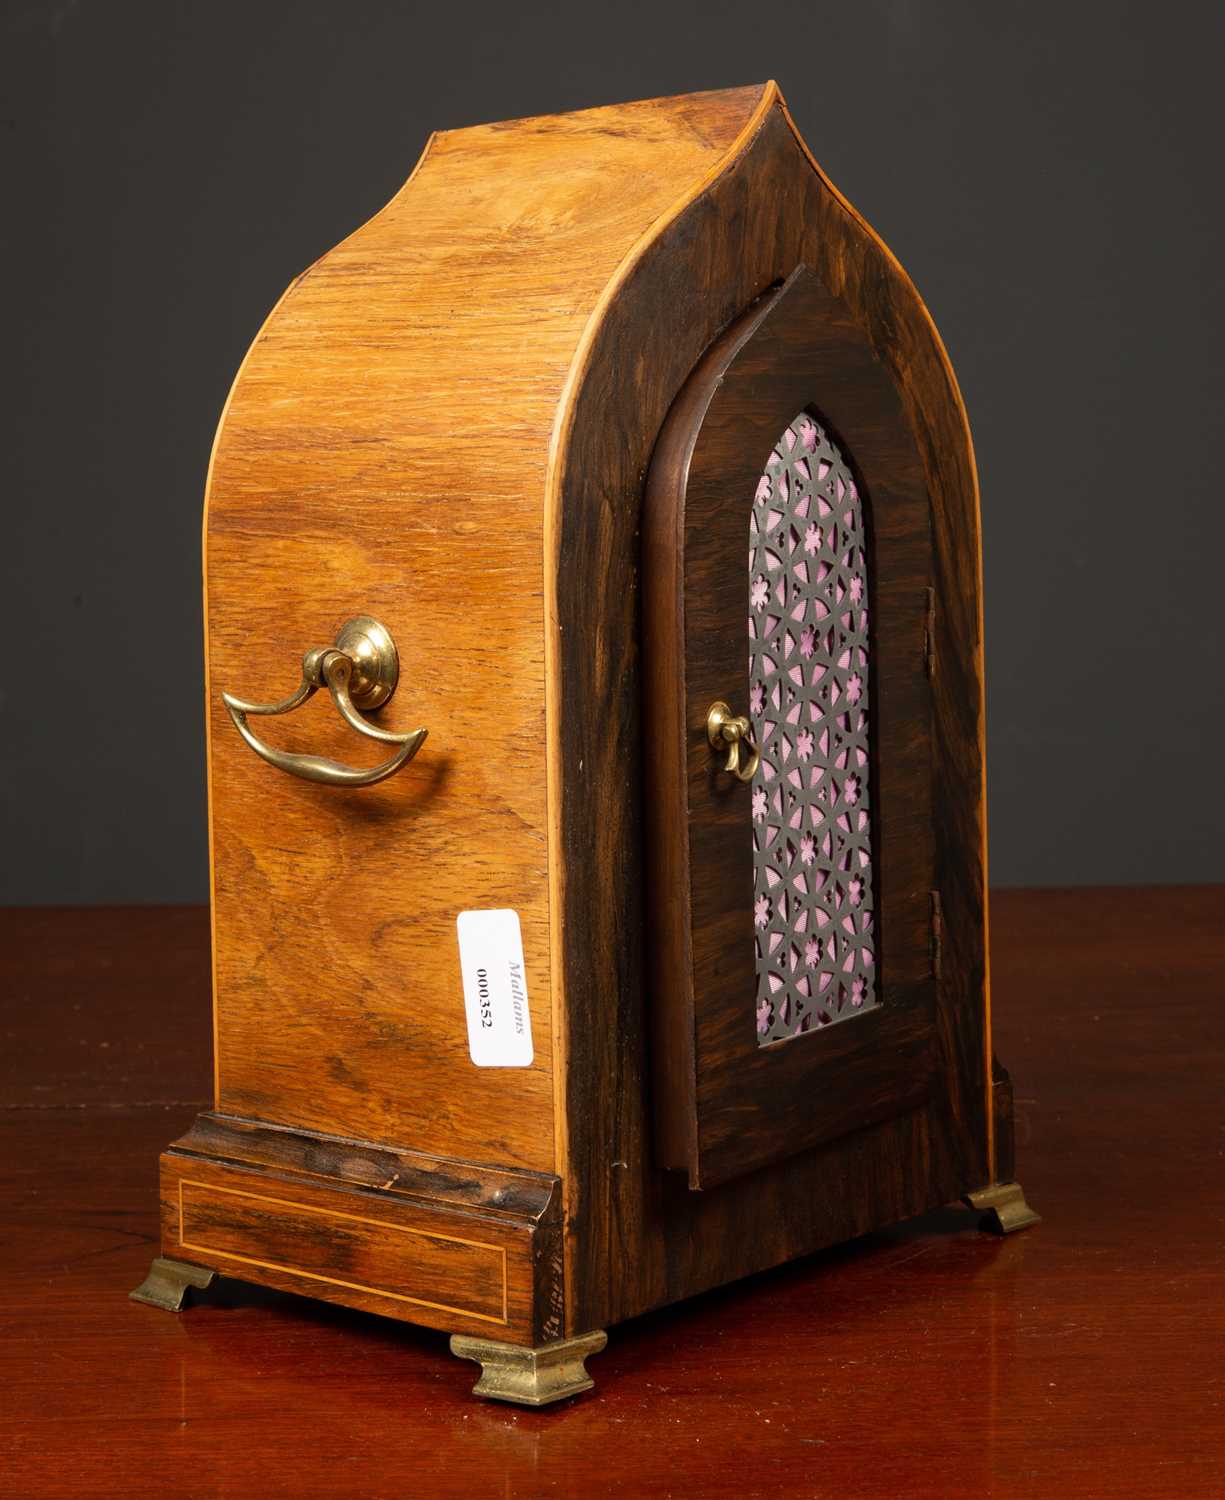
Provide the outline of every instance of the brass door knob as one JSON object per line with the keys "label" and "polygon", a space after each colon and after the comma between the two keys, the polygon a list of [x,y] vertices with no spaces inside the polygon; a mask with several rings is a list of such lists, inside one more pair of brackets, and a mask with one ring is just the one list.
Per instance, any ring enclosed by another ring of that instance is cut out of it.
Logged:
{"label": "brass door knob", "polygon": [[[222,700],[238,732],[255,753],[274,767],[308,780],[329,785],[353,787],[370,786],[393,775],[413,758],[429,732],[423,727],[400,735],[376,727],[357,710],[377,708],[389,700],[398,682],[399,668],[398,653],[388,629],[370,616],[357,616],[341,626],[334,645],[310,649],[303,658],[301,684],[290,697],[279,703],[255,705],[223,691]],[[323,757],[277,750],[258,739],[247,724],[248,716],[280,716],[301,707],[321,686],[326,686],[341,717],[358,733],[382,743],[399,747],[393,756],[372,768],[351,767]]]}
{"label": "brass door knob", "polygon": [[[747,717],[733,715],[727,703],[720,700],[712,704],[708,712],[706,724],[708,742],[716,750],[727,754],[723,768],[743,782],[751,781],[760,761],[760,753],[752,735],[751,723]],[[747,750],[747,759],[742,763],[741,756],[742,748]]]}

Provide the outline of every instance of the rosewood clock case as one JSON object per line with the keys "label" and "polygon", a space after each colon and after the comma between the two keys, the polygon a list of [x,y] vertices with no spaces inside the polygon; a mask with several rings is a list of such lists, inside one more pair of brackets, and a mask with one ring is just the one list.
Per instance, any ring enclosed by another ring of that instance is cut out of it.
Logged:
{"label": "rosewood clock case", "polygon": [[162,1251],[137,1299],[173,1308],[218,1272],[441,1329],[483,1368],[478,1393],[538,1405],[589,1387],[583,1364],[616,1322],[965,1195],[1012,1228],[1033,1220],[1013,1179],[1010,1088],[992,1059],[986,946],[981,589],[977,485],[965,411],[933,322],[896,260],[816,166],[773,84],[437,133],[392,203],[293,282],[254,339],[221,417],[206,490],[205,585],[216,1076],[214,1106],[161,1156]]}

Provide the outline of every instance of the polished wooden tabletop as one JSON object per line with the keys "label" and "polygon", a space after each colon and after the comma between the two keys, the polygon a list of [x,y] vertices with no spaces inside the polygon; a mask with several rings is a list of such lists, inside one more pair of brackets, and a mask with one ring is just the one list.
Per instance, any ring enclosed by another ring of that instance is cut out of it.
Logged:
{"label": "polished wooden tabletop", "polygon": [[992,942],[997,1048],[1017,1087],[1018,1173],[1044,1224],[1004,1240],[982,1232],[969,1212],[952,1207],[612,1330],[607,1352],[590,1361],[597,1389],[572,1403],[537,1412],[481,1403],[469,1395],[475,1368],[449,1357],[443,1335],[225,1281],[180,1317],[129,1302],[156,1246],[156,1155],[205,1100],[210,1074],[206,913],[195,908],[0,912],[0,1171],[0,1494],[7,1497],[533,1496],[1106,1496],[1225,1496],[1225,887],[996,893]]}

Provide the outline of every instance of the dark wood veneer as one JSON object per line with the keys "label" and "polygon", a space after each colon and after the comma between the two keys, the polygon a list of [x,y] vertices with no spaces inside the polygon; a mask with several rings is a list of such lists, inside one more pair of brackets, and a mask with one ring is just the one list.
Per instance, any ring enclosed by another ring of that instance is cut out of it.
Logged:
{"label": "dark wood veneer", "polygon": [[163,1154],[161,1163],[163,1246],[174,1257],[293,1291],[432,1326],[523,1344],[544,1343],[561,1335],[560,1256],[560,1196],[557,1179],[545,1174],[481,1166],[209,1113],[198,1116],[190,1131]]}
{"label": "dark wood veneer", "polygon": [[[626,278],[597,332],[576,401],[572,443],[564,458],[557,598],[561,661],[561,830],[566,868],[585,872],[564,885],[566,1031],[568,1327],[598,1327],[916,1212],[992,1180],[984,1008],[981,661],[977,492],[964,414],[935,330],[899,265],[816,170],[777,102],[737,161],[657,236]],[[937,671],[932,681],[935,874],[944,920],[938,1039],[948,1081],[943,1097],[851,1136],[699,1194],[655,1164],[646,1063],[650,997],[645,958],[643,766],[657,729],[642,716],[637,548],[643,487],[655,435],[698,359],[739,313],[803,262],[847,308],[897,390],[931,504]]]}
{"label": "dark wood veneer", "polygon": [[[924,1101],[942,1067],[935,1053],[935,990],[929,936],[934,865],[928,683],[923,653],[930,571],[929,504],[921,464],[892,381],[873,354],[849,308],[800,267],[737,320],[701,359],[664,424],[648,478],[643,525],[643,681],[651,752],[646,759],[647,855],[656,1113],[663,1166],[688,1168],[690,1186],[706,1188],[912,1108]],[[707,709],[721,697],[742,712],[747,698],[744,551],[749,501],[763,462],[789,421],[809,408],[834,429],[858,465],[872,527],[882,541],[868,560],[873,617],[872,719],[877,955],[883,1006],[821,1032],[765,1048],[756,1044],[752,911],[752,847],[749,787],[722,773],[704,734]]]}

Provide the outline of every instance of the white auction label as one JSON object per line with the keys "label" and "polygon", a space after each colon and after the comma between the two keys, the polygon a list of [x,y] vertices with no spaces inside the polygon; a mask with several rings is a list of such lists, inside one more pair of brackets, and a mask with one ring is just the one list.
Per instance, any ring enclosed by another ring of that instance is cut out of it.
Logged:
{"label": "white auction label", "polygon": [[527,1067],[534,1059],[519,917],[513,909],[462,911],[456,919],[471,1060],[479,1067]]}

